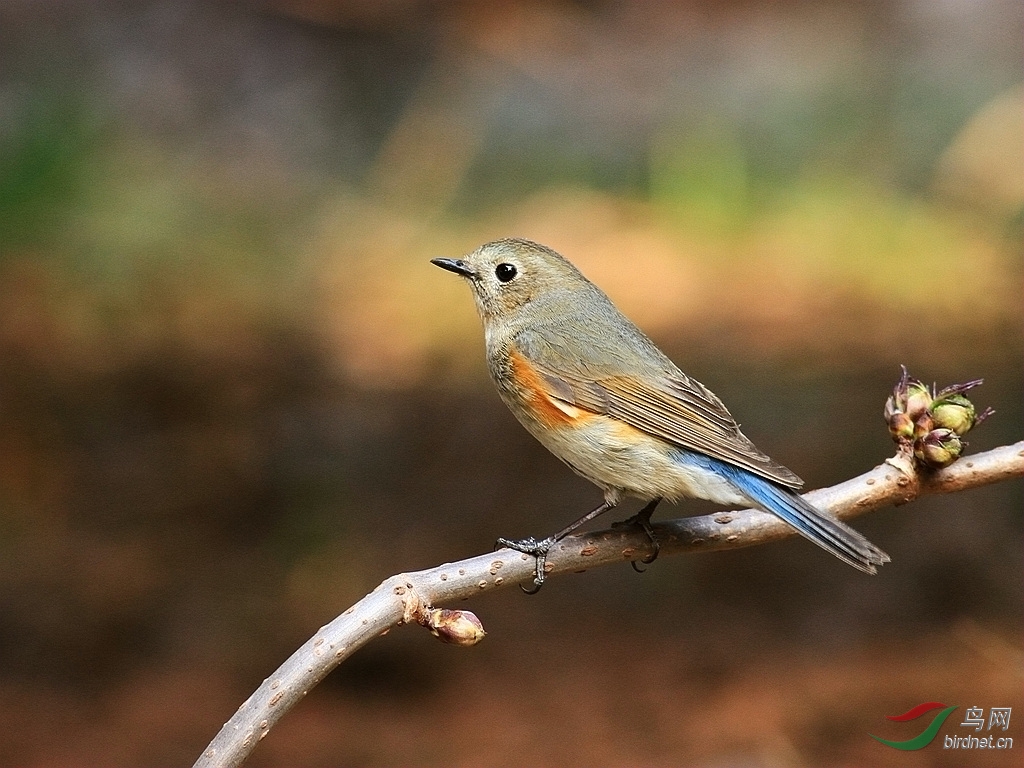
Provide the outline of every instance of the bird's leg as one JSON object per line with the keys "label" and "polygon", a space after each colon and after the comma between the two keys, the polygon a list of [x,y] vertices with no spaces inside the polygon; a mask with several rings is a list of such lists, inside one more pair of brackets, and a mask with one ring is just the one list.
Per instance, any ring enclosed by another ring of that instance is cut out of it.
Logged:
{"label": "bird's leg", "polygon": [[552,546],[587,522],[616,506],[614,502],[605,501],[604,503],[552,536],[539,541],[532,537],[520,540],[512,540],[504,538],[499,538],[496,543],[496,547],[501,546],[536,557],[536,567],[533,589],[522,589],[528,594],[534,594],[542,587],[545,580],[545,574],[546,556]]}
{"label": "bird's leg", "polygon": [[[629,526],[639,526],[647,534],[654,552],[641,560],[641,564],[649,564],[656,560],[660,551],[660,544],[650,523],[651,516],[662,499],[657,497],[644,507],[635,515],[625,520],[611,524],[614,529]],[[635,560],[630,562],[635,571],[643,573],[643,569],[638,568]]]}

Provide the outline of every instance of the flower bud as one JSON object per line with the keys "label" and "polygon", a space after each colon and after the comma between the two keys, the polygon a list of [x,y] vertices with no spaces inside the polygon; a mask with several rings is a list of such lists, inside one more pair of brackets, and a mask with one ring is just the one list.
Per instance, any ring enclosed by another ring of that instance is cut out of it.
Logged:
{"label": "flower bud", "polygon": [[906,382],[905,393],[905,405],[904,409],[911,420],[917,421],[920,416],[928,411],[928,409],[932,402],[932,395],[927,386],[917,379],[911,378]]}
{"label": "flower bud", "polygon": [[426,624],[432,633],[443,642],[466,647],[474,645],[484,638],[486,633],[479,619],[470,611],[446,609],[431,609],[428,614]]}
{"label": "flower bud", "polygon": [[901,397],[898,386],[887,400],[883,410],[883,416],[889,428],[890,433],[895,441],[910,440],[913,436],[913,421],[907,416],[902,407]]}
{"label": "flower bud", "polygon": [[899,441],[903,440],[910,441],[914,435],[914,423],[906,413],[900,412],[895,412],[888,419],[888,424],[890,433],[895,440]]}
{"label": "flower bud", "polygon": [[913,436],[915,441],[921,440],[933,430],[934,426],[933,420],[930,413],[926,412],[919,416],[914,425],[914,432]]}
{"label": "flower bud", "polygon": [[931,430],[926,436],[915,443],[914,454],[919,461],[932,468],[942,468],[950,465],[959,457],[963,447],[958,435],[947,427]]}
{"label": "flower bud", "polygon": [[930,409],[935,426],[949,429],[958,435],[963,435],[971,429],[976,423],[976,411],[974,405],[963,394],[951,394],[939,400],[934,401]]}

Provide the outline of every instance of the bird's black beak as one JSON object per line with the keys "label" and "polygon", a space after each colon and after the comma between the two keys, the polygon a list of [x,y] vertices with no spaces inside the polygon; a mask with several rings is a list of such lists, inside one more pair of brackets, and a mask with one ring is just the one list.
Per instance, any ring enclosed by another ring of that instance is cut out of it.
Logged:
{"label": "bird's black beak", "polygon": [[462,259],[438,258],[433,258],[431,263],[441,268],[452,272],[464,277],[471,278],[475,278],[476,274]]}

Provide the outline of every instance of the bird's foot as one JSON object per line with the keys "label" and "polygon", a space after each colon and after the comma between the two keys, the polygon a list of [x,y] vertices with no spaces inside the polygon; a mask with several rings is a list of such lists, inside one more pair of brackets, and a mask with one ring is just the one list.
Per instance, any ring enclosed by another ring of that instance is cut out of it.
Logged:
{"label": "bird's foot", "polygon": [[[613,529],[628,527],[638,527],[642,529],[650,541],[653,550],[651,554],[641,559],[640,562],[645,565],[652,563],[657,559],[660,551],[660,544],[654,532],[650,520],[655,508],[660,500],[654,500],[633,516],[625,520],[616,522],[611,525]],[[645,569],[639,568],[636,561],[631,561],[632,568],[639,573],[643,573]]]}
{"label": "bird's foot", "polygon": [[536,594],[544,584],[545,576],[546,557],[551,548],[557,541],[553,536],[539,541],[532,536],[521,540],[515,540],[500,538],[496,541],[495,548],[504,547],[532,556],[536,558],[535,573],[533,582],[534,586],[531,590],[521,586],[526,594]]}

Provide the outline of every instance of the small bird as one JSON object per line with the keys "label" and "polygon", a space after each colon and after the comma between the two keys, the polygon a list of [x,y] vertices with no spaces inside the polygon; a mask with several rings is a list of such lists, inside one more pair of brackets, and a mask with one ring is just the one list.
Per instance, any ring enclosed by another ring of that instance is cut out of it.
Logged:
{"label": "small bird", "polygon": [[548,539],[498,540],[498,544],[535,556],[537,563],[533,593],[543,585],[545,557],[552,546],[579,526],[616,506],[625,495],[649,502],[628,522],[642,526],[651,540],[656,558],[658,544],[649,520],[661,499],[702,498],[723,505],[749,505],[776,515],[807,538],[855,568],[870,574],[890,558],[856,531],[812,506],[795,491],[804,484],[793,472],[769,458],[746,437],[720,399],[698,381],[685,374],[596,287],[572,263],[548,247],[526,240],[509,238],[487,243],[460,259],[434,258],[431,263],[463,277],[470,285],[484,329],[488,367],[503,402],[538,441],[573,470],[604,490],[604,503]]}

